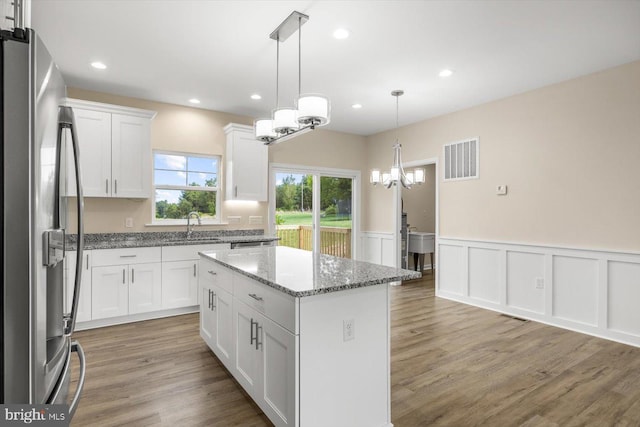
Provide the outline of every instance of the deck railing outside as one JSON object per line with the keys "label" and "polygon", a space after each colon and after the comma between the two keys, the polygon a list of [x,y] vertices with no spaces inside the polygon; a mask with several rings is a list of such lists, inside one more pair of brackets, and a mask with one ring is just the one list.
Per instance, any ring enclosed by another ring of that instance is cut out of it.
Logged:
{"label": "deck railing outside", "polygon": [[[332,227],[320,226],[320,253],[331,255],[347,258],[351,258],[351,228]],[[307,250],[312,250],[312,236],[313,234],[311,225],[279,225],[277,228],[277,235],[280,239],[277,245],[285,246]]]}

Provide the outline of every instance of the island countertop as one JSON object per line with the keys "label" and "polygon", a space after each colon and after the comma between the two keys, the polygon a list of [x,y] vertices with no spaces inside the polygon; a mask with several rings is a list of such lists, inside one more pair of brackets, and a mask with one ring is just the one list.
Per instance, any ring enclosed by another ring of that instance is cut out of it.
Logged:
{"label": "island countertop", "polygon": [[281,246],[259,247],[228,250],[216,250],[200,252],[201,256],[280,291],[296,297],[302,297],[397,281],[420,278],[422,273],[402,269],[327,255]]}

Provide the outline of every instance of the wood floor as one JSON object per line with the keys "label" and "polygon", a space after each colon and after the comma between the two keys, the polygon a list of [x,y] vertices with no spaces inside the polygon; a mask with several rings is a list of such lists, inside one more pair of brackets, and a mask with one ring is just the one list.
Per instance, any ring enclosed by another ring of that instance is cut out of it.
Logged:
{"label": "wood floor", "polygon": [[[424,279],[392,288],[392,421],[395,427],[438,426],[640,426],[640,349],[532,322],[525,322],[482,309],[434,298],[433,277],[428,273]],[[88,364],[84,394],[72,426],[267,426],[271,424],[199,338],[197,314],[78,332],[76,337],[84,347]]]}

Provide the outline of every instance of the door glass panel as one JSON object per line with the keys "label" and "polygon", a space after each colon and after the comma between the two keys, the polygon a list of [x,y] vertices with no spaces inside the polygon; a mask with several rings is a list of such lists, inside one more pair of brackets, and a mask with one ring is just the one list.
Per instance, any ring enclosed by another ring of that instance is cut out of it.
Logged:
{"label": "door glass panel", "polygon": [[322,176],[320,180],[320,248],[321,253],[348,258],[352,258],[352,207],[353,201],[352,195],[353,179],[336,177]]}
{"label": "door glass panel", "polygon": [[280,239],[278,245],[302,249],[311,251],[313,247],[313,232],[312,223],[313,219],[312,192],[313,175],[308,175],[282,172],[277,172],[276,177],[275,191],[276,195],[275,218],[277,235]]}

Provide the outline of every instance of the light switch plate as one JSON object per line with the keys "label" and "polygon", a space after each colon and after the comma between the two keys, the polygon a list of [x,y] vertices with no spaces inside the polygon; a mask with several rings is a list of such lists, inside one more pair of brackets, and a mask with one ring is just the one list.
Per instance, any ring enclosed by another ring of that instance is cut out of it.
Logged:
{"label": "light switch plate", "polygon": [[125,220],[125,227],[128,228],[133,228],[133,218],[129,217],[128,216]]}
{"label": "light switch plate", "polygon": [[227,219],[228,223],[231,224],[239,224],[241,221],[241,216],[228,216]]}
{"label": "light switch plate", "polygon": [[343,341],[349,341],[355,339],[355,319],[351,318],[352,319],[347,319],[343,320]]}
{"label": "light switch plate", "polygon": [[506,195],[507,193],[507,185],[498,185],[496,188],[496,194],[499,195]]}
{"label": "light switch plate", "polygon": [[249,216],[249,224],[258,225],[263,223],[263,217],[261,216]]}

